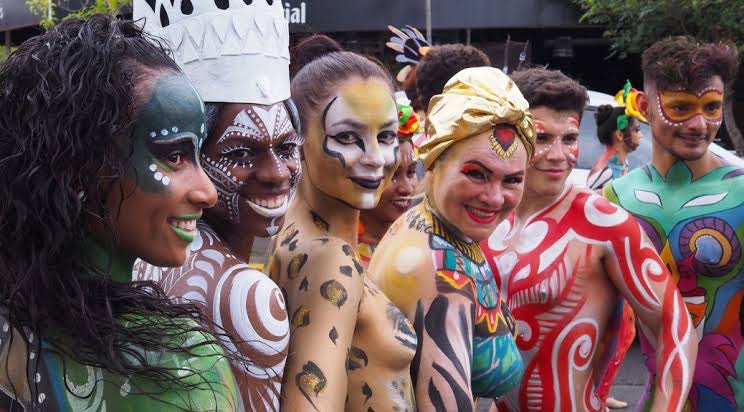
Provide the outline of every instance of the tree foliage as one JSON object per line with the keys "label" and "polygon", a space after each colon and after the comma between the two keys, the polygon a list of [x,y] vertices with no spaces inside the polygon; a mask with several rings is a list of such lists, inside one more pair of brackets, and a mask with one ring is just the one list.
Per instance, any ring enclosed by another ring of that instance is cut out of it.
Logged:
{"label": "tree foliage", "polygon": [[730,40],[736,44],[739,50],[744,49],[744,1],[738,0],[574,0],[584,11],[581,21],[607,26],[604,36],[612,41],[611,52],[623,58],[626,54],[639,53],[656,41],[671,35],[691,35],[704,41]]}
{"label": "tree foliage", "polygon": [[69,0],[25,0],[28,9],[33,13],[44,17],[40,23],[43,27],[48,28],[52,26],[59,20],[59,16],[63,15],[67,18],[72,17],[82,17],[84,18],[96,13],[109,13],[118,14],[123,7],[132,6],[132,0],[82,0],[83,7],[76,10],[71,10]]}

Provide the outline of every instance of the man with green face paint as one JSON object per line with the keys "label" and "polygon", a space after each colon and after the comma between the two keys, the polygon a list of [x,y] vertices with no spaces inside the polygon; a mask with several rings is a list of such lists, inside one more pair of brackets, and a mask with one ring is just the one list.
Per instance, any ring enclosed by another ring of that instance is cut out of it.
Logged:
{"label": "man with green face paint", "polygon": [[83,411],[230,411],[239,409],[237,389],[228,358],[209,328],[211,324],[195,305],[170,301],[159,286],[151,282],[130,282],[135,257],[166,266],[183,265],[195,228],[195,220],[216,201],[216,191],[197,161],[204,134],[205,113],[199,96],[163,49],[149,41],[134,23],[96,14],[88,20],[68,19],[48,32],[25,43],[0,69],[0,104],[7,109],[0,116],[0,160],[4,173],[0,174],[0,352],[0,410]]}
{"label": "man with green face paint", "polygon": [[[742,357],[744,342],[744,261],[741,254],[744,234],[744,169],[727,164],[707,149],[721,125],[724,94],[729,90],[737,71],[737,56],[734,48],[726,44],[701,44],[691,38],[677,37],[659,41],[643,53],[644,91],[638,98],[640,111],[649,121],[653,137],[653,157],[650,163],[605,186],[605,196],[634,214],[673,275],[696,329],[699,346],[692,386],[688,398],[679,400],[683,410],[717,412],[741,410],[744,406],[744,371]],[[641,328],[641,341],[651,375],[664,374],[669,365],[656,365],[652,355],[655,351],[646,338],[647,331]],[[664,389],[649,384],[648,395]]]}

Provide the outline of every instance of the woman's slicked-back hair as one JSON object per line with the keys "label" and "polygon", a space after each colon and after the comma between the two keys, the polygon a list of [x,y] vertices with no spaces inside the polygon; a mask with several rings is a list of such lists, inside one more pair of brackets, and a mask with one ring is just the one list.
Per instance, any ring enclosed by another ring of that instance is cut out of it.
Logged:
{"label": "woman's slicked-back hair", "polygon": [[[106,369],[122,376],[140,377],[168,384],[176,384],[173,372],[149,363],[141,350],[161,352],[192,352],[193,347],[182,347],[183,339],[169,339],[184,332],[184,319],[195,319],[200,326],[208,323],[194,305],[172,303],[154,282],[116,282],[111,280],[110,268],[101,268],[108,273],[96,275],[80,251],[89,236],[89,222],[100,218],[113,239],[117,238],[111,213],[105,206],[106,198],[121,187],[112,183],[122,176],[132,151],[131,128],[136,111],[154,76],[166,71],[180,71],[160,42],[145,35],[135,23],[97,14],[86,20],[72,19],[63,21],[44,34],[30,39],[21,45],[0,68],[0,237],[0,291],[2,314],[22,335],[27,344],[38,345],[42,339],[77,362]],[[135,315],[138,320],[127,325],[122,318]],[[30,332],[41,338],[32,341],[24,335]],[[197,326],[194,330],[207,331],[208,327]],[[105,246],[114,252],[113,241]]]}
{"label": "woman's slicked-back hair", "polygon": [[334,52],[344,51],[343,47],[336,41],[327,35],[317,34],[311,34],[298,42],[291,50],[290,78],[292,78],[305,66],[314,60],[324,55]]}
{"label": "woman's slicked-back hair", "polygon": [[390,73],[379,64],[359,54],[344,51],[330,53],[317,58],[306,65],[292,78],[291,89],[292,97],[297,107],[303,125],[309,125],[309,116],[317,110],[323,110],[319,106],[331,97],[335,85],[347,79],[358,77],[364,79],[376,78],[387,84],[391,91],[391,96],[395,90]]}

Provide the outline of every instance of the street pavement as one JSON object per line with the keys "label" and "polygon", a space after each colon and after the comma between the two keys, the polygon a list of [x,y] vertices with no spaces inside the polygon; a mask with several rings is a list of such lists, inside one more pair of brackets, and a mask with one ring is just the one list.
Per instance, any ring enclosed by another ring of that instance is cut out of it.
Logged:
{"label": "street pavement", "polygon": [[[642,396],[647,376],[647,371],[643,363],[643,359],[637,339],[626,356],[626,357],[619,373],[611,390],[611,395],[617,399],[628,402],[629,406],[624,409],[616,409],[616,411],[626,411],[630,412],[635,411],[637,405]],[[476,408],[477,412],[487,412],[489,408],[488,402],[480,402]]]}

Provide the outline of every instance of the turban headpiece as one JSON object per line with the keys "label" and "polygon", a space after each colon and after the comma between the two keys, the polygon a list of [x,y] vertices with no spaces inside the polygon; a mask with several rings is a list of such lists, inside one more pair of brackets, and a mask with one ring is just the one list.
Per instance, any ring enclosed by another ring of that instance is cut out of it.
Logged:
{"label": "turban headpiece", "polygon": [[509,125],[515,127],[517,139],[508,139],[512,135],[492,133],[491,140],[492,149],[503,158],[511,157],[521,141],[530,159],[534,152],[536,133],[528,104],[514,82],[500,70],[492,67],[476,67],[462,70],[446,83],[442,94],[432,97],[427,115],[427,139],[418,150],[427,170],[431,167],[435,161],[447,148],[460,141],[494,129],[498,125]]}

